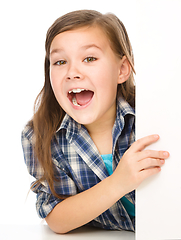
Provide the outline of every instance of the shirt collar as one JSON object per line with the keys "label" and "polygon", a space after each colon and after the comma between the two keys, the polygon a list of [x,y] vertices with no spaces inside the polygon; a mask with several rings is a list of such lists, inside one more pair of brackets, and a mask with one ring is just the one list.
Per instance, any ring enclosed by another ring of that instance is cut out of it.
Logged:
{"label": "shirt collar", "polygon": [[[128,125],[130,130],[131,130],[134,123],[135,117],[135,111],[123,98],[119,98],[117,101],[117,113],[115,122],[113,128],[112,132],[113,138],[113,148],[115,148],[115,144],[116,144],[118,138],[122,132],[122,131],[124,128],[125,124],[127,124]],[[127,118],[125,117],[128,116]]]}
{"label": "shirt collar", "polygon": [[125,115],[130,114],[135,116],[135,110],[131,107],[127,101],[125,101],[121,96],[117,101],[117,117],[122,116],[124,117]]}

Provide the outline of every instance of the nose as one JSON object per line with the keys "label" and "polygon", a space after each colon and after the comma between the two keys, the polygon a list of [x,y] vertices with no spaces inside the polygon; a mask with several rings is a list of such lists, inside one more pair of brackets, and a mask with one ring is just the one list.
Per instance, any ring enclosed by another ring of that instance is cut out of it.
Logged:
{"label": "nose", "polygon": [[83,75],[79,69],[78,66],[72,63],[73,64],[70,64],[68,69],[66,79],[69,80],[78,80],[83,79]]}

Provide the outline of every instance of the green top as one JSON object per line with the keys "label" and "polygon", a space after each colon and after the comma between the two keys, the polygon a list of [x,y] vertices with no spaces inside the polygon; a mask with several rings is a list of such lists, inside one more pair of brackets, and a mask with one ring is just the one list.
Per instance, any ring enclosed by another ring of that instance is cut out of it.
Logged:
{"label": "green top", "polygon": [[[132,204],[125,196],[121,198],[121,201],[129,215],[132,217],[135,217],[135,208],[134,204]],[[101,155],[102,158],[104,162],[106,167],[109,174],[110,176],[113,172],[112,165],[113,160],[112,158],[112,154],[104,154],[106,155]]]}

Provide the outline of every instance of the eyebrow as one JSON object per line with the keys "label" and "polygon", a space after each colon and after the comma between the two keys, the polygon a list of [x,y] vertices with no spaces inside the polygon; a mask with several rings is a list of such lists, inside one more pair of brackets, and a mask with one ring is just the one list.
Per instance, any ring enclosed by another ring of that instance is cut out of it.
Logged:
{"label": "eyebrow", "polygon": [[[84,50],[85,49],[86,50],[90,48],[96,48],[102,51],[101,47],[100,47],[95,44],[87,44],[89,45],[85,45],[80,48]],[[55,53],[58,53],[64,50],[60,48],[56,48],[58,49],[54,49],[50,52],[50,56],[51,55]]]}
{"label": "eyebrow", "polygon": [[102,50],[103,49],[95,44],[90,44],[80,47],[83,49],[96,48],[102,51]]}
{"label": "eyebrow", "polygon": [[50,56],[51,55],[55,53],[58,53],[62,51],[63,51],[63,50],[59,48],[60,49],[54,49],[50,52]]}

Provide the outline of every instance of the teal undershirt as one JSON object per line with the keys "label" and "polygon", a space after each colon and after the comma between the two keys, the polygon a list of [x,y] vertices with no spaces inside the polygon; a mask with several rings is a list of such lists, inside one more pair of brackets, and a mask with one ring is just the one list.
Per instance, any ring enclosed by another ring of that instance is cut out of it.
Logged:
{"label": "teal undershirt", "polygon": [[[122,197],[121,200],[121,201],[129,215],[132,217],[135,217],[135,207],[126,197]],[[113,160],[112,159],[112,154],[104,154],[106,155],[101,155],[102,158],[104,162],[106,167],[109,174],[110,176],[113,172],[112,165]]]}

